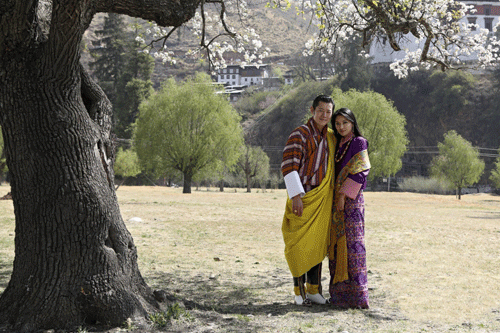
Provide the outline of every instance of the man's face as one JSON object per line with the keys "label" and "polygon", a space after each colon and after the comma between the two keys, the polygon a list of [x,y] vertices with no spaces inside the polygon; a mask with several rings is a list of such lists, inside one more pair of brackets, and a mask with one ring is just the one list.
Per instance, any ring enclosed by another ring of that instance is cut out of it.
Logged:
{"label": "man's face", "polygon": [[311,107],[311,112],[313,116],[313,120],[314,120],[318,128],[318,129],[322,130],[328,123],[330,120],[332,116],[333,110],[333,105],[330,103],[323,102],[319,102],[318,106],[314,109],[315,108]]}

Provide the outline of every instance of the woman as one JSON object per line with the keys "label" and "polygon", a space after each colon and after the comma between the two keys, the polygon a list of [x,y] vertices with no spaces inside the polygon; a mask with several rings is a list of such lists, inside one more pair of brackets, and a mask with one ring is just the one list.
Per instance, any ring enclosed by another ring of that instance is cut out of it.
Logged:
{"label": "woman", "polygon": [[366,253],[364,241],[364,200],[362,191],[366,186],[366,182],[370,167],[367,150],[368,142],[361,134],[354,115],[350,109],[342,108],[333,114],[332,119],[334,133],[337,139],[337,148],[334,156],[335,166],[335,197],[333,211],[333,220],[331,234],[331,242],[329,250],[329,261],[331,279],[329,289],[332,305],[343,308],[358,308],[367,309],[369,305],[367,280]]}

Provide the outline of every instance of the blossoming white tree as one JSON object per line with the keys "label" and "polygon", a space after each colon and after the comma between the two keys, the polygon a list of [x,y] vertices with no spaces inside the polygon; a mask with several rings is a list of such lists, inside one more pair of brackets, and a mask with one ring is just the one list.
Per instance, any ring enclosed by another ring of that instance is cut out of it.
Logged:
{"label": "blossoming white tree", "polygon": [[[485,29],[478,29],[477,24],[468,24],[464,17],[468,11],[473,12],[473,6],[454,0],[393,0],[389,1],[373,0],[319,0],[315,1],[303,0],[296,1],[288,0],[270,0],[267,5],[287,9],[294,7],[299,13],[311,16],[311,24],[317,27],[317,33],[305,44],[305,53],[310,54],[320,49],[324,54],[335,54],[344,44],[346,40],[357,34],[362,35],[362,46],[367,47],[386,38],[394,51],[405,50],[406,56],[390,65],[397,76],[406,76],[409,70],[416,70],[422,65],[425,69],[435,65],[443,70],[465,68],[463,60],[473,54],[477,60],[475,65],[483,67],[496,64],[498,57],[498,41]],[[410,44],[417,44],[414,48],[406,47]],[[234,3],[226,1],[226,5]],[[224,48],[218,48],[222,53]]]}
{"label": "blossoming white tree", "polygon": [[[226,61],[224,55],[228,52],[234,52],[240,54],[242,58],[241,64],[261,64],[263,60],[269,53],[269,47],[263,48],[263,44],[255,28],[248,24],[247,19],[251,13],[246,0],[214,0],[212,1],[202,1],[199,9],[191,20],[184,25],[200,40],[198,49],[190,51],[190,55],[195,56],[205,52],[212,69],[226,67]],[[166,62],[175,63],[175,58],[172,51],[167,48],[166,41],[178,27],[168,28],[163,28],[154,23],[151,28],[146,31],[146,37],[150,40],[149,45],[151,49],[147,50],[156,58]],[[137,37],[141,42],[145,42],[145,37]]]}

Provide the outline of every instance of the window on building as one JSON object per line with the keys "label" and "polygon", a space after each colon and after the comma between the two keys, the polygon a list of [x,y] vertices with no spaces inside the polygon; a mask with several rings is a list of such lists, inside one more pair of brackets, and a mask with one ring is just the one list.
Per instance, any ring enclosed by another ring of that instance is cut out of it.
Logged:
{"label": "window on building", "polygon": [[468,22],[470,25],[474,25],[475,26],[471,26],[471,30],[474,31],[476,30],[476,25],[475,27],[476,21],[477,18],[475,17],[468,17],[467,20],[468,18]]}
{"label": "window on building", "polygon": [[229,73],[233,73],[233,69],[231,68],[229,71]]}
{"label": "window on building", "polygon": [[491,15],[491,5],[485,5],[484,8],[484,15],[488,15],[487,16]]}
{"label": "window on building", "polygon": [[223,69],[223,73],[227,73],[227,69]]}
{"label": "window on building", "polygon": [[485,28],[489,30],[491,32],[493,29],[493,24],[492,26],[493,20],[493,18],[485,18]]}

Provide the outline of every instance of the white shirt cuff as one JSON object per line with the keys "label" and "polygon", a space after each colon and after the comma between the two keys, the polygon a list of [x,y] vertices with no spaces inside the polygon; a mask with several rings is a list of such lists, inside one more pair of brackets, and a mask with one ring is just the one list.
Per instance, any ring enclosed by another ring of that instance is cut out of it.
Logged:
{"label": "white shirt cuff", "polygon": [[300,194],[301,197],[305,195],[305,192],[298,173],[297,171],[291,171],[293,172],[287,174],[284,178],[285,183],[289,198],[292,198],[299,194]]}

